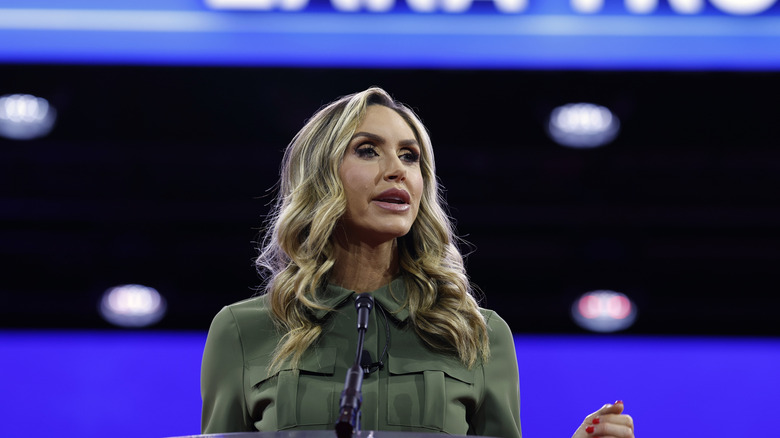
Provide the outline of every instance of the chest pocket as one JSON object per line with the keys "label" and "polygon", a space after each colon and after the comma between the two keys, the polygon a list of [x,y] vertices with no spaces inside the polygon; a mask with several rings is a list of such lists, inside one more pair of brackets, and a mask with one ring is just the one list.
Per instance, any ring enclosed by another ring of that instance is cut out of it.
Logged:
{"label": "chest pocket", "polygon": [[388,424],[415,429],[427,429],[459,435],[466,435],[469,427],[468,422],[469,414],[476,402],[476,396],[474,371],[466,369],[457,359],[430,354],[418,358],[400,357],[389,353],[388,368]]}
{"label": "chest pocket", "polygon": [[339,386],[334,380],[336,353],[335,347],[312,348],[302,357],[297,370],[293,369],[286,363],[277,374],[268,376],[268,363],[253,365],[248,363],[247,382],[250,388],[247,397],[247,406],[258,430],[270,431],[287,429],[299,426],[332,425],[337,415],[338,405]]}

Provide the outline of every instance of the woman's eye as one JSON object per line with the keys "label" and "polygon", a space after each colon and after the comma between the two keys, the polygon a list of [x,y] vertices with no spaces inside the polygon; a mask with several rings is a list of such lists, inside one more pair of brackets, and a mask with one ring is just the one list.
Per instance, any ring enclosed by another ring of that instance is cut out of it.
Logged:
{"label": "woman's eye", "polygon": [[373,145],[367,144],[358,146],[356,150],[357,156],[361,158],[368,158],[373,157],[378,155]]}
{"label": "woman's eye", "polygon": [[419,162],[420,157],[419,153],[413,151],[407,150],[405,150],[400,156],[403,161],[410,163],[414,163]]}

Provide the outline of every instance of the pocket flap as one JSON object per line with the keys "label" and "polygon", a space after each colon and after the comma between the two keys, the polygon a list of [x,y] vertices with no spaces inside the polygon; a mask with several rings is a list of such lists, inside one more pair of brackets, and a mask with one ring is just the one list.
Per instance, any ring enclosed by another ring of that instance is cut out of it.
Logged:
{"label": "pocket flap", "polygon": [[[313,347],[306,351],[300,360],[298,366],[298,370],[305,373],[331,375],[335,373],[336,353],[336,347]],[[247,364],[247,378],[252,386],[257,386],[272,377],[279,374],[269,375],[270,365],[273,356],[264,356],[253,360]],[[293,369],[288,360],[283,363],[279,371],[289,371]]]}
{"label": "pocket flap", "polygon": [[403,374],[422,373],[425,371],[441,371],[448,376],[468,384],[473,384],[475,380],[474,370],[469,370],[462,364],[458,358],[442,354],[429,353],[421,357],[410,357],[405,354],[399,355],[389,350],[388,370],[390,374],[398,375]]}

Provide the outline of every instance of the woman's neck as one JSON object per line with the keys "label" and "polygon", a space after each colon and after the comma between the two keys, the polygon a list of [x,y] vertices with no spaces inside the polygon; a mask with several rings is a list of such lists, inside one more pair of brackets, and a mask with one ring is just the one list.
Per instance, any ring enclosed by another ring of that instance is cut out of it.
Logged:
{"label": "woman's neck", "polygon": [[388,283],[397,275],[399,269],[397,245],[395,239],[378,245],[369,245],[357,243],[336,242],[336,261],[329,278],[329,282],[359,293],[373,291]]}

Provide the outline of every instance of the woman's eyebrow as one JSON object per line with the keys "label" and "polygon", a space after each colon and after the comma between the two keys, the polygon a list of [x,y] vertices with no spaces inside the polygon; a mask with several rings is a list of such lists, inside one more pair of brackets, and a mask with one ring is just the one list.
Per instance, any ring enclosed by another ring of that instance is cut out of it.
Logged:
{"label": "woman's eyebrow", "polygon": [[378,135],[372,133],[366,132],[361,132],[363,131],[359,132],[358,132],[353,135],[352,140],[359,137],[365,137],[369,139],[379,143],[383,143],[385,141],[384,138]]}
{"label": "woman's eyebrow", "polygon": [[415,146],[419,148],[419,144],[417,140],[415,139],[409,139],[407,140],[403,140],[399,142],[399,145],[403,147],[410,146]]}
{"label": "woman's eyebrow", "polygon": [[[361,131],[354,134],[351,140],[360,137],[365,137],[369,139],[378,143],[384,143],[385,139],[379,135],[368,132]],[[399,145],[403,147],[408,146],[419,146],[419,142],[415,139],[409,139],[405,140],[400,140]]]}

